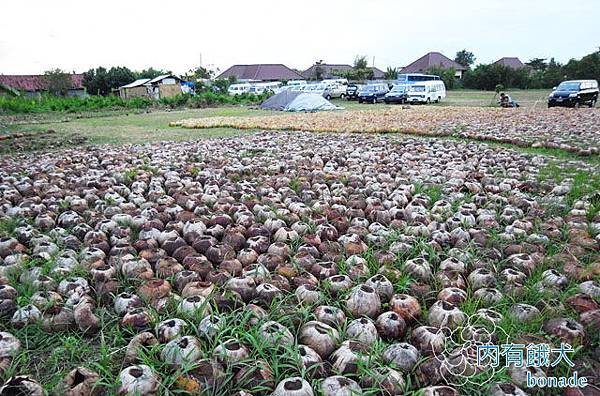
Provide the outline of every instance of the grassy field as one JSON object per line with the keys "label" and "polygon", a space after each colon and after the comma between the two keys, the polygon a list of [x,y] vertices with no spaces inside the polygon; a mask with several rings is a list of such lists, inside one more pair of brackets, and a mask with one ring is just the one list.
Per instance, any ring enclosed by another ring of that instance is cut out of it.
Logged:
{"label": "grassy field", "polygon": [[119,112],[115,114],[103,113],[96,117],[89,116],[80,118],[76,117],[62,118],[50,115],[46,118],[35,118],[33,123],[26,123],[23,119],[13,122],[8,121],[0,122],[0,136],[14,134],[27,134],[23,138],[0,141],[0,154],[15,151],[47,150],[61,147],[63,141],[68,145],[83,143],[94,144],[131,144],[161,141],[180,141],[220,136],[224,137],[237,135],[249,132],[226,128],[210,130],[187,130],[169,127],[170,122],[184,118],[190,118],[218,116],[250,115],[263,112],[247,107],[224,107],[215,108],[173,111],[166,111],[127,113]]}
{"label": "grassy field", "polygon": [[[489,91],[467,90],[453,90],[447,92],[447,97],[439,104],[434,104],[431,106],[480,106],[484,107],[491,106],[496,106],[499,99],[495,92]],[[547,98],[550,90],[507,90],[506,92],[523,107],[541,109],[547,107]],[[360,104],[356,101],[337,100],[333,100],[334,104],[350,109],[368,107],[373,106],[369,104]],[[385,106],[383,103],[381,106]]]}
{"label": "grassy field", "polygon": [[[213,108],[147,112],[138,110],[128,111],[123,110],[91,112],[76,114],[52,113],[28,116],[0,116],[0,154],[41,150],[49,150],[81,144],[131,144],[161,141],[182,141],[221,136],[225,137],[251,132],[228,128],[220,128],[207,130],[197,129],[185,129],[168,127],[170,122],[187,118],[223,116],[241,116],[264,115],[264,111],[259,110],[255,107],[241,106],[230,106]],[[487,91],[457,90],[448,92],[446,100],[434,106],[488,106],[495,103],[494,93]],[[548,90],[516,90],[507,92],[524,107],[546,108],[545,99]],[[361,109],[386,108],[386,104],[360,104],[355,101],[333,100],[335,104],[350,110]],[[21,138],[1,140],[4,135],[22,134]],[[275,116],[282,113],[268,112]]]}

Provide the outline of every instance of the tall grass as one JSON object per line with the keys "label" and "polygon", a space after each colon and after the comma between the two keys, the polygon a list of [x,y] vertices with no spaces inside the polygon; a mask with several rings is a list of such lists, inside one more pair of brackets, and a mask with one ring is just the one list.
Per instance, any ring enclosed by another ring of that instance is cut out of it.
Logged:
{"label": "tall grass", "polygon": [[129,99],[123,99],[117,96],[89,96],[84,98],[74,97],[58,97],[50,95],[44,95],[38,98],[12,97],[0,97],[0,114],[25,114],[55,112],[71,113],[115,108],[126,109],[140,109],[152,107],[165,107],[174,108],[190,106],[196,108],[222,104],[248,104],[257,103],[265,99],[265,95],[256,96],[248,94],[233,96],[225,94],[209,92],[203,92],[193,96],[184,94],[168,98],[163,98],[158,101],[141,97]]}

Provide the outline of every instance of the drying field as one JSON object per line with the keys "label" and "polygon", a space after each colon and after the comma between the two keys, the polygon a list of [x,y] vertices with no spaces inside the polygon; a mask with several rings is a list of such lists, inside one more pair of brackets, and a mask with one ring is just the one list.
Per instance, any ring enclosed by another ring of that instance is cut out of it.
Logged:
{"label": "drying field", "polygon": [[269,115],[254,117],[217,117],[190,119],[174,122],[170,125],[188,128],[209,128],[224,127],[245,129],[298,130],[317,132],[367,132],[384,133],[395,132],[431,136],[449,136],[512,144],[524,147],[539,147],[564,150],[582,155],[600,154],[600,111],[593,109],[578,111],[567,109],[540,110],[460,107],[428,107],[422,106],[406,108],[393,106],[384,109],[326,112],[316,114],[300,113],[274,117]]}
{"label": "drying field", "polygon": [[[562,389],[529,390],[525,382],[527,371],[536,377],[568,376],[575,371],[589,380],[588,392],[600,388],[600,167],[588,156],[561,160],[474,141],[400,135],[263,131],[252,134],[198,141],[73,148],[54,152],[0,156],[0,378],[6,382],[0,394],[42,395],[42,389],[62,395],[201,393],[211,395],[348,395],[352,394],[487,395],[564,394]],[[444,110],[396,109],[341,113],[244,118],[211,118],[184,122],[185,126],[344,131],[414,130],[414,133],[490,138],[498,135],[528,145],[556,144],[585,155],[598,148],[597,111],[545,112],[548,122],[537,113],[480,109],[450,117]],[[548,344],[555,347],[562,343],[573,345],[573,368],[564,361],[553,367],[490,366],[476,361],[477,344]],[[533,122],[546,122],[533,130]]]}

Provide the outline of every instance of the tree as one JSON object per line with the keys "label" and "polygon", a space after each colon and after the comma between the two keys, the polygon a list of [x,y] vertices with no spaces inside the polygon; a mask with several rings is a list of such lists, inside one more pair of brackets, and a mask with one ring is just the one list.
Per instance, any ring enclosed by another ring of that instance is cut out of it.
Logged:
{"label": "tree", "polygon": [[368,64],[366,56],[356,56],[354,62],[354,66],[353,64],[354,69],[358,70],[359,69],[366,69],[368,68]]}
{"label": "tree", "polygon": [[171,74],[171,71],[167,71],[150,67],[150,68],[141,71],[136,73],[136,78],[140,79],[143,78],[149,78],[151,79],[157,77],[161,75],[166,75]]}
{"label": "tree", "polygon": [[545,61],[545,58],[534,58],[527,62],[525,63],[534,70],[537,71],[543,71],[546,69],[547,65]]}
{"label": "tree", "polygon": [[353,70],[354,74],[355,80],[362,81],[373,78],[373,69],[369,68],[366,56],[356,56],[354,62]]}
{"label": "tree", "polygon": [[72,79],[70,74],[65,72],[58,68],[44,72],[44,80],[45,88],[52,94],[58,96],[66,96],[67,92],[72,86]]}
{"label": "tree", "polygon": [[89,94],[104,95],[108,95],[115,89],[132,82],[137,78],[136,73],[124,66],[120,66],[116,67],[111,67],[111,69],[107,71],[105,67],[99,67],[95,69],[91,69],[84,73],[83,74],[83,84],[86,88]]}
{"label": "tree", "polygon": [[572,59],[563,66],[564,74],[568,79],[593,79],[600,80],[600,50],[582,57],[580,60]]}
{"label": "tree", "polygon": [[212,79],[215,73],[214,71],[201,66],[194,69],[190,69],[187,76],[185,77],[189,80],[193,80],[195,81],[199,80]]}
{"label": "tree", "polygon": [[540,88],[548,88],[556,86],[561,82],[564,76],[563,66],[553,58],[551,58],[547,65],[546,69],[544,70],[540,84]]}
{"label": "tree", "polygon": [[448,90],[453,89],[455,86],[456,79],[455,74],[455,68],[443,68],[434,66],[426,69],[426,74],[436,75],[440,77]]}
{"label": "tree", "polygon": [[387,67],[386,71],[384,74],[384,78],[387,80],[396,80],[398,77],[398,72],[397,68],[389,67]]}
{"label": "tree", "polygon": [[315,70],[314,68],[315,74],[315,79],[317,80],[321,80],[323,76],[324,72],[324,70],[322,66],[323,61],[321,60],[319,60],[319,61],[315,63]]}
{"label": "tree", "polygon": [[507,88],[519,88],[524,89],[529,88],[531,82],[528,68],[515,69],[499,64],[479,64],[474,70],[467,72],[463,78],[463,85],[468,88],[488,90],[494,90],[497,85],[500,84]]}
{"label": "tree", "polygon": [[213,81],[212,85],[214,90],[218,92],[226,93],[230,85],[236,83],[236,79],[235,76],[231,76],[227,79],[218,79]]}
{"label": "tree", "polygon": [[94,95],[107,95],[107,85],[106,78],[107,70],[103,67],[97,67],[99,68],[89,70],[83,73],[83,84],[89,94]]}
{"label": "tree", "polygon": [[130,83],[136,80],[136,74],[128,68],[123,66],[113,67],[107,72],[106,78],[107,88],[107,93],[111,93],[113,90]]}
{"label": "tree", "polygon": [[455,57],[455,61],[463,66],[467,68],[470,68],[474,63],[476,59],[476,58],[472,52],[468,51],[465,49],[462,50],[457,52]]}

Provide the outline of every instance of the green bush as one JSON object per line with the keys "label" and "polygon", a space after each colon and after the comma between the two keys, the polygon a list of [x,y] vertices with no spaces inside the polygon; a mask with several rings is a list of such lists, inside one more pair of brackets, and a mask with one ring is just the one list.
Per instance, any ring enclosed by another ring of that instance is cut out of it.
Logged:
{"label": "green bush", "polygon": [[444,82],[446,89],[451,90],[456,88],[456,82],[457,80],[455,76],[455,72],[457,71],[453,68],[430,67],[432,68],[427,69],[425,73],[439,76]]}
{"label": "green bush", "polygon": [[514,69],[505,65],[495,64],[480,64],[475,69],[467,71],[463,78],[464,87],[478,89],[493,91],[498,84],[500,84],[507,88],[517,88],[524,89],[529,88],[531,84],[530,73],[529,69],[525,68],[519,69]]}
{"label": "green bush", "polygon": [[143,97],[139,97],[125,100],[117,96],[89,96],[85,98],[73,97],[58,97],[50,95],[44,95],[39,98],[13,97],[0,97],[0,113],[13,114],[29,114],[34,113],[57,112],[71,113],[107,109],[142,109],[152,107],[157,105],[172,108],[177,108],[189,106],[196,108],[219,105],[235,105],[260,103],[271,94],[256,95],[246,94],[235,96],[230,96],[226,94],[206,91],[193,96],[184,94],[168,98],[163,98],[157,101]]}

